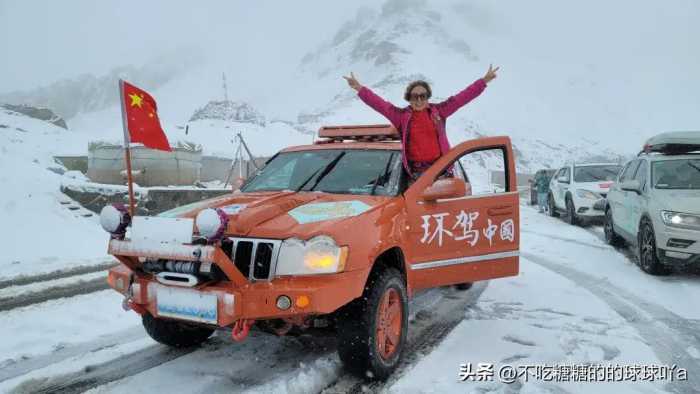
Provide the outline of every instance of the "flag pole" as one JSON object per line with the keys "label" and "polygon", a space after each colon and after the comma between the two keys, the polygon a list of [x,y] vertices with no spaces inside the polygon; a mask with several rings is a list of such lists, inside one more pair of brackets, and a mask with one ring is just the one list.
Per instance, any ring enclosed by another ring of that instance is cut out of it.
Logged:
{"label": "flag pole", "polygon": [[119,87],[121,104],[122,118],[124,136],[125,158],[127,175],[129,199],[129,214],[133,217],[135,213],[135,206],[133,190],[133,183],[131,166],[130,147],[130,142],[128,126],[126,116],[126,110],[125,106],[126,104],[124,94],[124,81],[119,78]]}

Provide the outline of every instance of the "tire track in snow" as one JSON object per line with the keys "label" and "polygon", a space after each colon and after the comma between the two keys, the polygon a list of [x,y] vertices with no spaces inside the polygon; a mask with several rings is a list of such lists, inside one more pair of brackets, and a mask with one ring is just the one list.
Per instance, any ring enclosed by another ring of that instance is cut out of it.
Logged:
{"label": "tire track in snow", "polygon": [[644,299],[612,284],[607,280],[595,277],[587,273],[561,265],[543,256],[525,252],[521,252],[522,257],[556,273],[568,279],[592,293],[604,302],[636,329],[662,362],[668,365],[675,364],[687,370],[688,374],[688,381],[681,382],[677,381],[667,383],[666,387],[675,393],[700,393],[696,387],[700,387],[700,361],[688,353],[688,348],[700,344],[700,322],[692,319],[687,319],[659,305]]}
{"label": "tire track in snow", "polygon": [[392,385],[397,381],[412,367],[435,347],[464,319],[466,308],[475,304],[487,287],[488,281],[475,283],[471,290],[463,292],[452,289],[446,289],[444,299],[433,308],[420,311],[415,315],[415,320],[409,323],[408,338],[401,362],[397,369],[385,382],[373,381],[367,381],[347,372],[343,374],[334,382],[323,390],[323,394],[349,393],[356,394],[378,392]]}
{"label": "tire track in snow", "polygon": [[108,288],[106,278],[98,278],[90,280],[77,282],[69,285],[52,287],[40,291],[27,293],[12,297],[0,298],[0,312],[27,306],[44,302],[55,299],[64,298],[100,291]]}
{"label": "tire track in snow", "polygon": [[72,357],[95,352],[112,347],[143,338],[146,336],[143,328],[139,326],[101,337],[93,341],[67,346],[48,354],[19,361],[10,362],[0,366],[0,382],[2,382],[51,365],[59,363]]}
{"label": "tire track in snow", "polygon": [[101,264],[88,266],[82,266],[67,270],[59,270],[48,273],[28,276],[20,276],[10,279],[0,280],[0,289],[12,286],[22,286],[34,283],[59,279],[91,273],[105,271],[117,265],[116,261],[110,261]]}
{"label": "tire track in snow", "polygon": [[[521,230],[522,233],[526,233],[558,240],[575,244],[603,250],[608,250],[612,248],[605,245],[598,245],[591,243],[574,239],[563,237],[556,235],[528,230]],[[595,234],[597,238],[597,234]]]}
{"label": "tire track in snow", "polygon": [[[19,384],[12,392],[50,393],[54,392],[69,393],[78,393],[141,373],[197,351],[211,351],[231,345],[227,335],[220,335],[227,330],[221,330],[218,334],[207,341],[204,348],[198,347],[183,349],[174,349],[161,345],[154,345],[103,363],[89,366],[82,371],[45,378],[30,379]],[[465,303],[473,303],[481,294],[486,287],[486,282],[475,284],[471,290],[462,293],[451,289],[438,289],[430,290],[415,297],[411,304],[417,308],[413,315],[415,323],[408,332],[412,333],[406,356],[399,371],[403,370],[421,356],[419,353],[425,352],[441,341],[464,316]],[[314,359],[326,357],[335,351],[335,338],[305,338],[299,337],[296,345],[281,345],[273,361],[275,370],[292,372],[299,367],[300,355],[295,352],[285,351],[289,348],[299,348],[299,342],[310,342],[303,348],[309,348],[309,358],[303,361],[309,365]],[[27,362],[17,366],[1,377],[9,378],[19,376],[32,370],[50,365],[80,354],[80,350],[96,351],[109,346],[113,341],[95,341],[96,346],[87,345],[73,349],[69,349],[63,354],[51,355],[39,360]],[[249,363],[236,372],[240,380],[232,379],[228,383],[237,384],[236,390],[249,390],[270,381],[269,368],[263,368],[257,363]],[[270,345],[260,338],[256,341],[240,347],[233,348],[229,357],[241,351],[257,353],[256,348],[263,352]],[[364,382],[349,375],[350,381],[347,386],[358,393],[363,391]],[[439,297],[439,302],[431,303],[431,298]],[[265,337],[270,334],[254,333]],[[139,334],[122,333],[126,336]],[[446,308],[457,305],[457,309]]]}
{"label": "tire track in snow", "polygon": [[[81,393],[91,388],[127,377],[153,368],[190,353],[199,349],[198,347],[184,348],[171,348],[158,344],[104,363],[87,367],[82,371],[56,377],[33,379],[25,381],[12,390],[13,393]],[[209,341],[216,341],[218,338],[213,338]]]}

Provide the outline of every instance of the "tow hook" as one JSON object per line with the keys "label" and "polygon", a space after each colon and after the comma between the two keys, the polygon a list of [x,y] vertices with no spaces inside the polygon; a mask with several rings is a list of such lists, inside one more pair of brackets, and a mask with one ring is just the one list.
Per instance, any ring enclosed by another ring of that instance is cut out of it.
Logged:
{"label": "tow hook", "polygon": [[125,298],[122,303],[122,307],[125,311],[132,310],[138,314],[140,315],[144,315],[146,313],[146,309],[142,306],[133,302],[132,300]]}
{"label": "tow hook", "polygon": [[137,304],[133,301],[133,291],[132,287],[134,282],[134,277],[133,273],[129,275],[129,283],[126,291],[125,296],[122,302],[122,308],[126,311],[132,310],[138,314],[142,315],[146,313],[146,309],[142,306]]}
{"label": "tow hook", "polygon": [[237,342],[241,342],[241,341],[245,340],[249,333],[250,328],[255,322],[255,320],[241,319],[236,321],[233,327],[232,332],[232,339]]}

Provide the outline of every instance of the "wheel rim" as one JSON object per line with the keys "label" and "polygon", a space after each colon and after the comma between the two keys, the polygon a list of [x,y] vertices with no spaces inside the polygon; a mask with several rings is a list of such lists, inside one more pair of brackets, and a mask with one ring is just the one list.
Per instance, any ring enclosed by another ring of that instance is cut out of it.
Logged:
{"label": "wheel rim", "polygon": [[402,312],[401,299],[397,290],[393,288],[389,288],[383,295],[380,301],[377,313],[376,344],[377,351],[382,359],[387,360],[395,354],[399,346],[402,326]]}
{"label": "wheel rim", "polygon": [[610,210],[607,210],[605,218],[606,218],[604,227],[604,231],[606,239],[609,243],[611,241],[613,237],[612,230],[613,225],[612,220],[612,215]]}
{"label": "wheel rim", "polygon": [[653,264],[654,250],[655,249],[654,242],[654,237],[652,231],[648,225],[646,225],[642,234],[641,251],[640,255],[641,259],[642,266],[648,270]]}

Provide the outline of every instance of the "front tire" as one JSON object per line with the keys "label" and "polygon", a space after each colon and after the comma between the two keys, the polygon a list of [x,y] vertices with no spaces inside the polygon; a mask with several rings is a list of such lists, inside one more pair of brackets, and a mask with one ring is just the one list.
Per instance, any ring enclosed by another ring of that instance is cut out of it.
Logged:
{"label": "front tire", "polygon": [[566,199],[567,218],[567,222],[570,224],[575,226],[580,224],[580,220],[577,215],[576,212],[574,204],[570,197]]}
{"label": "front tire", "polygon": [[154,318],[151,314],[147,313],[142,316],[142,323],[149,336],[158,342],[169,346],[179,348],[196,346],[206,341],[216,329],[177,321]]}
{"label": "front tire", "polygon": [[362,296],[345,306],[338,315],[338,353],[346,368],[359,376],[380,380],[386,379],[397,367],[407,338],[408,310],[406,287],[399,271],[393,268],[387,268],[371,274]]}
{"label": "front tire", "polygon": [[548,196],[548,207],[549,215],[552,217],[558,217],[559,215],[556,209],[556,205],[555,204],[553,195],[550,193]]}
{"label": "front tire", "polygon": [[670,269],[662,264],[659,260],[657,254],[656,244],[654,231],[652,226],[646,219],[640,227],[639,254],[639,258],[640,268],[645,272],[652,275],[666,275],[670,273]]}
{"label": "front tire", "polygon": [[604,224],[604,231],[606,243],[612,246],[617,247],[622,247],[625,243],[624,239],[617,234],[614,229],[614,225],[612,213],[612,209],[608,208],[605,213]]}

